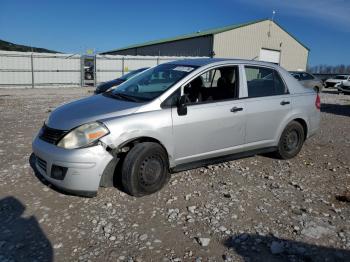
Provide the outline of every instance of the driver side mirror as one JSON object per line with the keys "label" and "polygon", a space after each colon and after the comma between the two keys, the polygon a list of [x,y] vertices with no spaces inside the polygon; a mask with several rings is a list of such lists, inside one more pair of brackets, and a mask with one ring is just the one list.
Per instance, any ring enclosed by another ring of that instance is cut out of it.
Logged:
{"label": "driver side mirror", "polygon": [[186,104],[187,100],[187,96],[186,95],[182,95],[178,100],[177,105],[177,111],[179,116],[183,115],[187,115],[187,108]]}

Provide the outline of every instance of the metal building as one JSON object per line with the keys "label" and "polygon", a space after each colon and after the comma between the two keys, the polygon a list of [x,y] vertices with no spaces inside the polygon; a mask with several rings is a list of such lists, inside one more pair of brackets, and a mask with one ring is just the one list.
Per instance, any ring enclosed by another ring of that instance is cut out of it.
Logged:
{"label": "metal building", "polygon": [[161,56],[198,56],[228,58],[236,58],[262,60],[279,64],[288,70],[305,70],[307,65],[308,55],[311,50],[275,22],[268,19],[265,19],[248,23],[223,27],[175,37],[156,41],[152,41],[105,52],[101,54],[120,55],[138,55]]}

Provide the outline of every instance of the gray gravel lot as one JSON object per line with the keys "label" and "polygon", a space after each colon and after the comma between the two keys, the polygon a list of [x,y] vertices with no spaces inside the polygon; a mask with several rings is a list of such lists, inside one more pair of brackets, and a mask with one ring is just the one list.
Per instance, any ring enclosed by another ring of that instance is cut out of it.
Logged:
{"label": "gray gravel lot", "polygon": [[350,205],[345,194],[350,194],[350,96],[337,94],[329,89],[322,96],[322,119],[320,132],[306,142],[299,156],[289,161],[280,161],[267,156],[258,156],[174,174],[166,187],[158,193],[141,198],[133,198],[114,188],[101,188],[97,197],[87,198],[65,195],[47,186],[35,175],[30,163],[31,141],[52,109],[62,103],[89,95],[88,89],[66,89],[12,90],[0,88],[0,261],[198,261],[350,261]]}

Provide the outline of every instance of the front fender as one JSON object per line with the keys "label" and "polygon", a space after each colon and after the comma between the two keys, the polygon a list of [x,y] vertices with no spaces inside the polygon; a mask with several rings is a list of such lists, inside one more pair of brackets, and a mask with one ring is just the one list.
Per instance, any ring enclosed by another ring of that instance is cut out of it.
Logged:
{"label": "front fender", "polygon": [[138,113],[113,119],[104,120],[103,122],[109,130],[110,134],[102,138],[101,141],[113,149],[117,149],[122,145],[130,141],[140,138],[150,138],[159,141],[168,153],[170,167],[173,163],[174,151],[172,127],[171,109],[160,109],[160,110]]}

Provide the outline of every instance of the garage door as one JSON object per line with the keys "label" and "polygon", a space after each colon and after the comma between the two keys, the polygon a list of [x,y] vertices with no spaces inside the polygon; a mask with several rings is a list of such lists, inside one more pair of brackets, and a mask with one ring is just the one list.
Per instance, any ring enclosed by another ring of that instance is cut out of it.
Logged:
{"label": "garage door", "polygon": [[259,60],[262,61],[269,62],[277,64],[281,63],[280,62],[280,51],[265,49],[261,49],[260,52]]}

